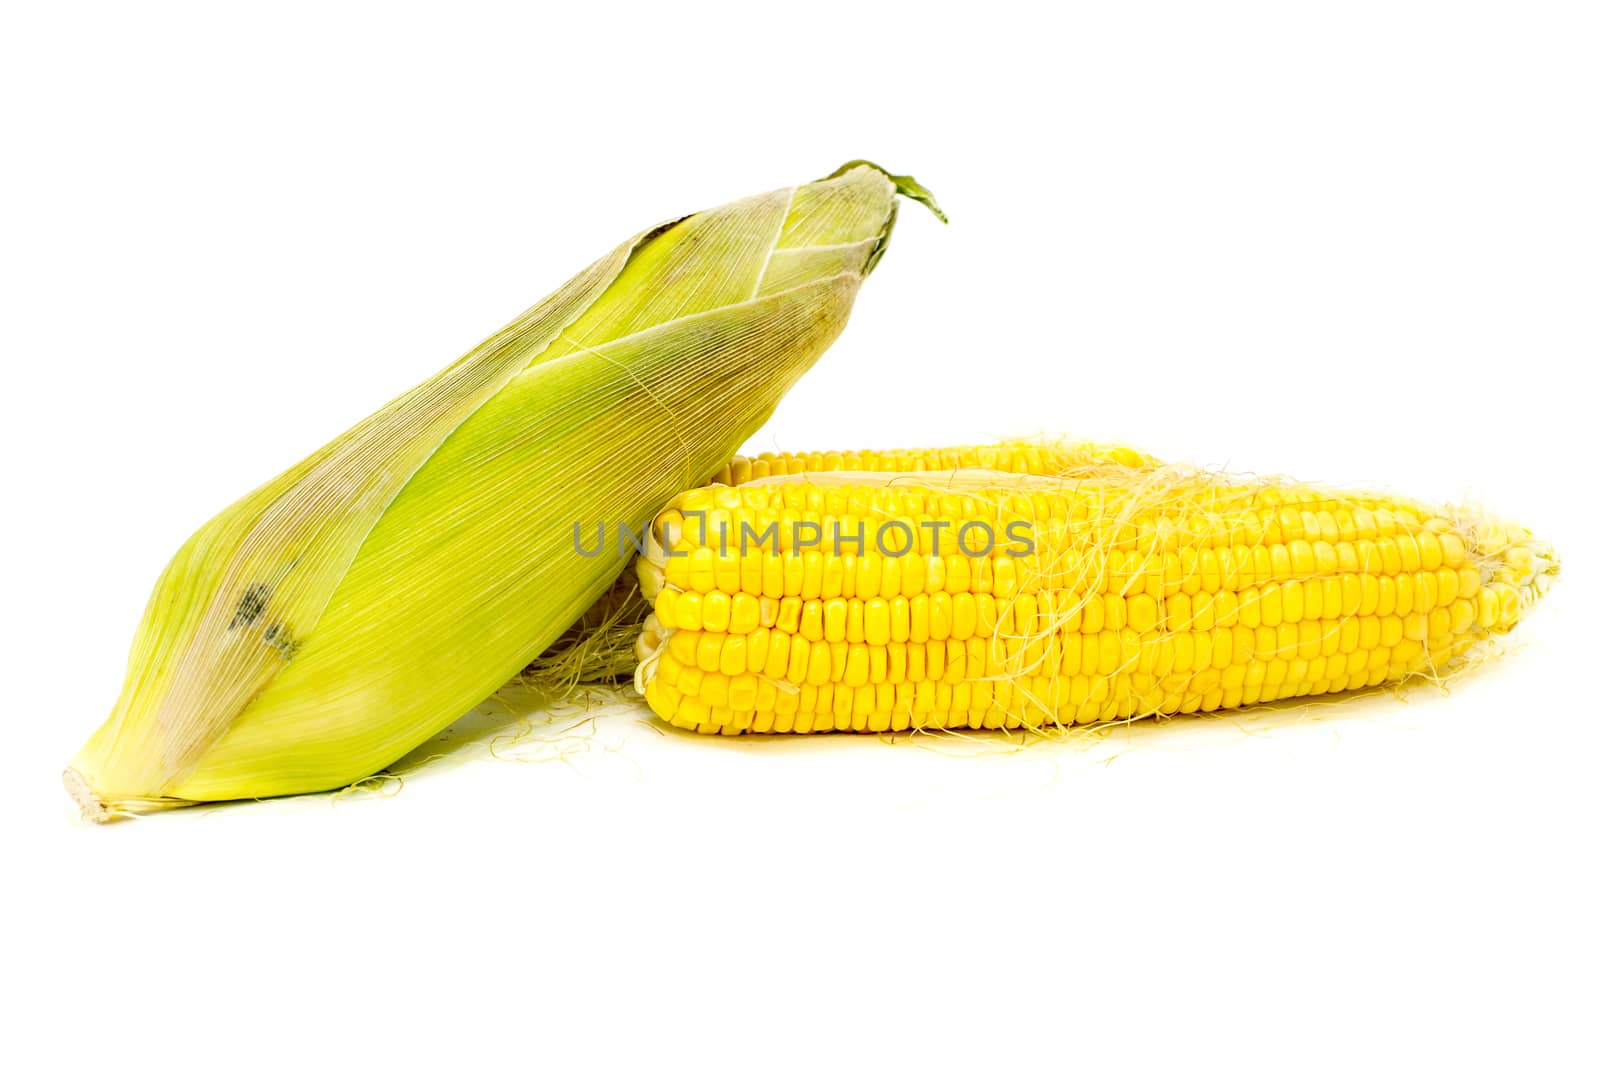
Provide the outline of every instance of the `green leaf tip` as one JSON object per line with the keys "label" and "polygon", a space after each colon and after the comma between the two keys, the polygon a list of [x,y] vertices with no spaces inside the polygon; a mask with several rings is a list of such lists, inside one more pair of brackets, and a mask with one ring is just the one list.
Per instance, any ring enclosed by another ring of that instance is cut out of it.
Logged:
{"label": "green leaf tip", "polygon": [[937,202],[933,194],[912,176],[892,174],[885,168],[869,160],[857,159],[843,164],[824,180],[837,177],[856,167],[868,167],[882,174],[894,184],[897,193],[925,206],[943,223],[948,223],[948,218]]}

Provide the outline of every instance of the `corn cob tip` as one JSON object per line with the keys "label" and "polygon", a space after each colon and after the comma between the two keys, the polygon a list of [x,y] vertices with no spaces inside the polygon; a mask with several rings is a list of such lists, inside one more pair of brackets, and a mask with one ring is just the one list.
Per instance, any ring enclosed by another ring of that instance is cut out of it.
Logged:
{"label": "corn cob tip", "polygon": [[857,167],[866,167],[876,171],[892,182],[898,194],[925,206],[943,223],[948,224],[948,218],[937,202],[933,194],[912,176],[891,174],[886,168],[871,161],[863,159],[856,159],[843,164],[824,180],[836,178]]}

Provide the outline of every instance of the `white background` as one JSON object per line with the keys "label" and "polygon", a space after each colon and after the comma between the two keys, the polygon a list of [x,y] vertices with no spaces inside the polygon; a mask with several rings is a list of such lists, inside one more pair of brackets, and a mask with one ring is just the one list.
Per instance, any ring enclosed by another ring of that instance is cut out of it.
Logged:
{"label": "white background", "polygon": [[[0,352],[5,362],[5,925],[1,1043],[10,1064],[539,1063],[1594,1063],[1596,974],[1593,380],[1600,276],[1599,38],[1586,4],[1390,3],[1329,5],[652,5],[8,5],[0,34]],[[922,178],[951,214],[948,228],[907,204],[892,247],[863,292],[851,327],[755,442],[788,448],[947,443],[1044,430],[1128,440],[1163,456],[1488,503],[1557,542],[1566,573],[1506,657],[1452,691],[1175,724],[1023,752],[850,738],[709,741],[658,730],[638,706],[618,705],[588,728],[536,725],[523,745],[457,746],[387,800],[312,798],[173,814],[114,828],[79,824],[57,774],[112,703],[142,601],[167,556],[206,517],[461,353],[621,238],[665,217],[821,175],[859,155]]]}

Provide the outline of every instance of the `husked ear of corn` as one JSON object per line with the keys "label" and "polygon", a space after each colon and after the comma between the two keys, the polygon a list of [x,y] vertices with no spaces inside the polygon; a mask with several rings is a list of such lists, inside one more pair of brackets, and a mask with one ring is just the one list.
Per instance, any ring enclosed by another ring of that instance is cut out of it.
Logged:
{"label": "husked ear of corn", "polygon": [[1104,462],[1091,456],[1046,475],[980,471],[808,471],[686,491],[658,516],[637,570],[654,610],[639,639],[636,684],[661,719],[701,733],[852,731],[958,728],[1044,729],[1154,715],[1210,711],[1297,696],[1339,693],[1437,673],[1487,639],[1510,631],[1558,572],[1556,556],[1525,529],[1460,509],[1438,508],[1371,493],[1334,491],[1282,481],[1239,480],[1190,468]]}
{"label": "husked ear of corn", "polygon": [[[672,496],[716,472],[841,331],[861,281],[881,256],[893,225],[896,193],[929,199],[917,183],[858,162],[821,181],[769,193],[654,227],[623,243],[461,359],[218,515],[185,543],[161,576],[136,634],[125,686],[109,718],[71,762],[65,781],[87,815],[100,820],[194,802],[287,794],[341,787],[379,770],[481,701],[555,640],[616,577],[626,560],[615,544],[621,524],[639,531]],[[603,552],[587,551],[603,530]]]}

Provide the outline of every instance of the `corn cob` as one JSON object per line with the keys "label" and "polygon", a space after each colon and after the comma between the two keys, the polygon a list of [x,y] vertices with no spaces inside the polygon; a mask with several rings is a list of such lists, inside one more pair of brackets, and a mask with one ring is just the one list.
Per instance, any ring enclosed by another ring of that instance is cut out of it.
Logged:
{"label": "corn cob", "polygon": [[342,786],[379,770],[478,703],[545,648],[615,579],[625,562],[619,553],[580,554],[575,531],[642,526],[673,494],[715,473],[842,329],[860,283],[882,254],[893,225],[897,192],[932,204],[918,184],[858,162],[819,182],[769,193],[656,227],[625,242],[466,356],[217,516],[183,546],[160,579],[137,633],[123,695],[66,772],[66,784],[87,815],[98,820],[194,802],[314,791]]}
{"label": "corn cob", "polygon": [[[1152,715],[1213,711],[1288,697],[1344,692],[1437,673],[1487,638],[1508,632],[1547,588],[1557,569],[1555,556],[1524,529],[1454,509],[1432,509],[1402,499],[1274,482],[1245,482],[1187,468],[1094,464],[1055,477],[988,473],[808,473],[685,492],[658,517],[638,568],[641,587],[655,607],[639,639],[636,684],[661,719],[701,733],[860,731],[978,727],[1042,729]],[[960,541],[965,524],[989,534]]]}
{"label": "corn cob", "polygon": [[[1127,446],[1066,439],[1048,439],[1036,442],[1014,441],[993,445],[913,449],[763,453],[753,457],[737,456],[707,483],[732,486],[775,475],[835,471],[917,472],[973,468],[1014,473],[1057,473],[1083,470],[1105,462],[1135,467],[1156,467],[1158,461]],[[524,670],[522,678],[529,687],[548,699],[564,699],[582,685],[609,683],[632,675],[637,665],[635,641],[650,613],[651,603],[642,596],[634,573],[630,568],[598,599],[570,629]]]}

